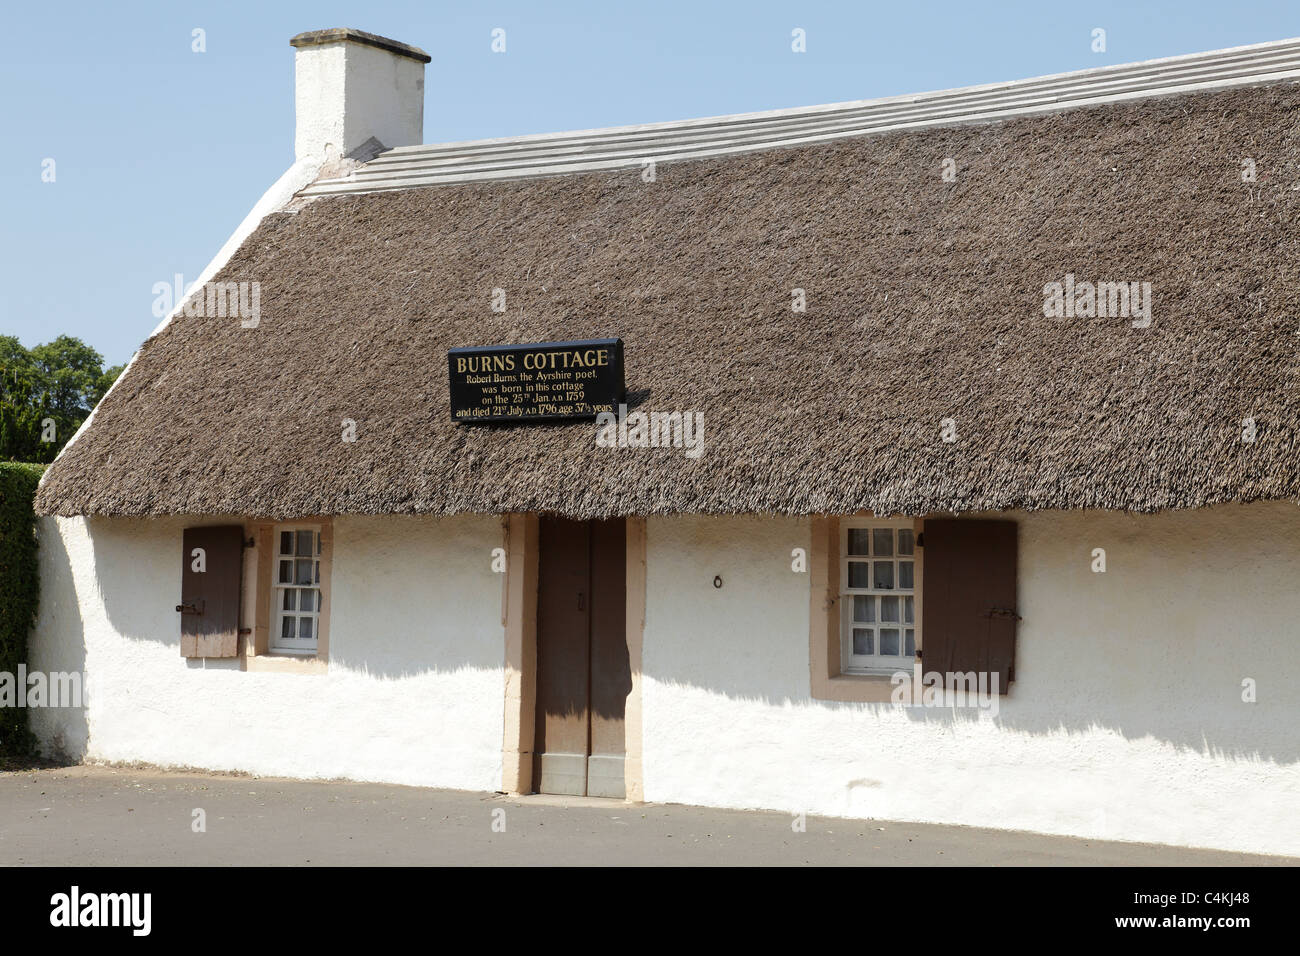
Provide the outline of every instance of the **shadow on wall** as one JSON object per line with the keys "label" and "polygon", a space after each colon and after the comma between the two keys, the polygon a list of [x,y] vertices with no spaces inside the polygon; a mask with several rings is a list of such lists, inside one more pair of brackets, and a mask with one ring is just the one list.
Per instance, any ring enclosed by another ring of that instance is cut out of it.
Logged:
{"label": "shadow on wall", "polygon": [[[1300,645],[1294,637],[1300,617],[1300,591],[1288,585],[1300,572],[1300,514],[1293,503],[1279,503],[1147,516],[1058,513],[1013,516],[1021,523],[1021,610],[1024,617],[1017,648],[1017,680],[1000,702],[995,725],[1012,734],[1042,735],[1114,733],[1130,741],[1152,739],[1190,752],[1242,761],[1300,762],[1300,735],[1294,731],[1300,708]],[[770,706],[845,712],[885,712],[897,705],[815,701],[810,698],[807,577],[791,573],[791,549],[808,545],[808,523],[794,519],[676,517],[650,520],[644,674],[655,681]],[[904,709],[909,720],[937,729],[988,718],[975,711],[912,707]],[[1089,569],[1093,547],[1106,547],[1110,566],[1105,574]],[[1253,680],[1257,702],[1243,701],[1246,679]],[[725,588],[713,587],[715,573],[725,578]]]}
{"label": "shadow on wall", "polygon": [[[350,670],[386,680],[475,669],[500,670],[503,663],[503,638],[500,616],[502,575],[491,572],[490,550],[484,546],[484,529],[497,536],[490,544],[499,544],[499,520],[443,519],[443,528],[433,528],[434,520],[409,516],[335,521],[330,594],[330,671]],[[238,523],[241,519],[227,518],[89,519],[87,523],[100,599],[112,631],[129,640],[161,643],[180,661],[180,627],[175,609],[181,590],[184,527],[200,524]],[[191,668],[228,669],[239,667],[235,660],[189,661]]]}
{"label": "shadow on wall", "polygon": [[29,669],[48,673],[59,672],[80,674],[83,698],[81,707],[38,708],[29,711],[31,729],[38,738],[43,755],[56,760],[80,761],[88,750],[89,734],[86,705],[90,691],[86,686],[86,651],[84,625],[71,560],[64,540],[54,518],[41,518],[38,522],[40,585],[40,606],[37,626],[33,632],[28,651]]}
{"label": "shadow on wall", "polygon": [[[93,560],[94,578],[99,594],[86,596],[101,601],[111,634],[133,640],[159,642],[173,650],[180,663],[180,630],[175,606],[180,602],[183,548],[181,534],[187,524],[228,523],[222,520],[186,522],[165,518],[120,519],[116,518],[87,518],[84,523]],[[112,661],[104,661],[101,666],[112,666]]]}
{"label": "shadow on wall", "polygon": [[[1152,739],[1192,752],[1239,761],[1300,762],[1300,736],[1293,731],[1300,698],[1300,649],[1293,635],[1300,616],[1300,592],[1289,584],[1300,575],[1300,516],[1294,505],[1261,505],[1142,517],[1088,513],[1021,515],[1021,629],[1017,657],[1017,680],[994,721],[1011,735],[1114,733],[1128,740]],[[808,522],[798,519],[677,517],[650,520],[644,674],[655,681],[778,708],[824,712],[884,710],[893,706],[815,702],[809,698],[808,576],[791,570],[791,549],[808,545]],[[336,523],[330,638],[332,665],[388,679],[502,667],[500,609],[502,578],[489,570],[484,519],[372,518]],[[53,656],[85,666],[85,640],[71,565],[83,567],[86,607],[102,601],[111,631],[131,640],[160,643],[179,659],[179,629],[174,608],[180,588],[182,519],[97,519],[67,528],[71,547],[91,549],[96,580],[88,580],[81,551],[42,545],[44,633]],[[969,713],[910,708],[909,720],[938,727],[976,718]],[[69,749],[86,739],[85,714],[62,732]],[[1088,571],[1092,547],[1108,548],[1108,573]],[[1243,678],[1257,681],[1257,703],[1241,701]]]}
{"label": "shadow on wall", "polygon": [[[1270,703],[1203,704],[1193,713],[1187,713],[1189,706],[1186,693],[1148,694],[1138,707],[1120,703],[1095,704],[1053,714],[1017,698],[1003,700],[995,724],[1009,732],[1033,735],[1114,733],[1130,741],[1149,739],[1172,745],[1179,750],[1222,759],[1245,761],[1269,761],[1282,765],[1300,763],[1300,739],[1282,728],[1295,721],[1294,700],[1291,707],[1282,707],[1277,697]],[[909,708],[906,713],[911,721],[949,728],[981,719],[977,711]]]}

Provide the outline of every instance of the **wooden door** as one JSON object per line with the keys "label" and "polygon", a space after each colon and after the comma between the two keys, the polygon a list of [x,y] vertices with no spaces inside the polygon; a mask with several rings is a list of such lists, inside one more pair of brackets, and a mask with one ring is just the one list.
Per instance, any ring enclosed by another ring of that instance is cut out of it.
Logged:
{"label": "wooden door", "polygon": [[626,527],[623,519],[590,522],[591,562],[590,674],[591,678],[590,712],[591,744],[588,757],[587,795],[624,798],[625,718],[626,700],[631,688],[630,664],[626,638]]}
{"label": "wooden door", "polygon": [[539,552],[537,620],[537,700],[533,790],[546,793],[623,797],[624,716],[631,680],[625,632],[625,529],[623,520],[589,522],[546,517],[539,520]]}

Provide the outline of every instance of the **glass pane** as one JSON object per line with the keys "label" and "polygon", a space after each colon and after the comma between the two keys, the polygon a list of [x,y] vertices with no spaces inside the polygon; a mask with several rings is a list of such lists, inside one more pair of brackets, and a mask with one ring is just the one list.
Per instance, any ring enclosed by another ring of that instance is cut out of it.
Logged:
{"label": "glass pane", "polygon": [[899,597],[895,596],[882,596],[880,599],[880,620],[884,622],[899,622]]}
{"label": "glass pane", "polygon": [[904,599],[904,623],[914,623],[914,598],[910,596]]}
{"label": "glass pane", "polygon": [[280,561],[279,574],[279,583],[291,583],[291,561]]}
{"label": "glass pane", "polygon": [[880,630],[879,634],[880,638],[880,654],[883,656],[899,656],[899,643],[900,633],[898,629],[894,628],[885,628]]}
{"label": "glass pane", "polygon": [[870,587],[869,569],[869,564],[865,562],[850,561],[849,564],[849,577],[848,586],[851,588],[866,588]]}
{"label": "glass pane", "polygon": [[313,560],[309,559],[299,559],[294,562],[295,566],[295,576],[294,583],[301,585],[309,585],[312,583],[311,576]]}
{"label": "glass pane", "polygon": [[868,554],[868,529],[849,529],[848,534],[848,554],[856,556]]}
{"label": "glass pane", "polygon": [[899,555],[912,555],[914,552],[914,533],[912,529],[900,529],[898,532],[898,551]]}
{"label": "glass pane", "polygon": [[318,532],[316,535],[316,554],[319,556],[322,552],[321,553],[322,545],[322,537]]}
{"label": "glass pane", "polygon": [[874,549],[873,554],[877,556],[892,556],[894,552],[893,547],[893,529],[888,528],[873,529],[873,543]]}
{"label": "glass pane", "polygon": [[304,640],[311,640],[313,637],[313,619],[309,617],[303,617],[298,619],[299,629],[298,638]]}
{"label": "glass pane", "polygon": [[320,580],[320,569],[319,562],[315,562],[314,579],[314,583],[319,586]]}
{"label": "glass pane", "polygon": [[314,531],[296,531],[296,555],[311,555],[313,552],[313,541]]}
{"label": "glass pane", "polygon": [[915,657],[914,629],[905,629],[905,656],[911,657]]}
{"label": "glass pane", "polygon": [[316,592],[313,590],[303,590],[299,592],[300,596],[300,610],[309,612],[317,610],[316,603]]}
{"label": "glass pane", "polygon": [[853,621],[858,622],[874,623],[875,619],[875,596],[853,595]]}
{"label": "glass pane", "polygon": [[899,584],[899,588],[910,590],[914,588],[914,563],[910,561],[900,561],[898,566]]}
{"label": "glass pane", "polygon": [[853,628],[853,655],[870,655],[874,654],[873,643],[873,635],[871,629]]}
{"label": "glass pane", "polygon": [[873,587],[877,589],[894,589],[894,563],[891,561],[878,561],[873,563],[873,576],[874,580]]}
{"label": "glass pane", "polygon": [[293,555],[292,544],[292,532],[285,531],[280,533],[280,539],[279,550],[281,555]]}
{"label": "glass pane", "polygon": [[286,640],[292,639],[294,635],[293,627],[294,621],[293,617],[287,615],[282,618],[281,639]]}
{"label": "glass pane", "polygon": [[284,589],[282,607],[285,610],[295,610],[295,596],[296,592],[292,589]]}

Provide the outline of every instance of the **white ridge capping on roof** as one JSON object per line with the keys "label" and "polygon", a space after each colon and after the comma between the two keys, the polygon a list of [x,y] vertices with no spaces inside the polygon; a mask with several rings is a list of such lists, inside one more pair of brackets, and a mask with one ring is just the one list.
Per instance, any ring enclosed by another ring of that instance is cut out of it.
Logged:
{"label": "white ridge capping on roof", "polygon": [[403,147],[389,150],[343,177],[319,179],[300,193],[307,197],[360,193],[485,180],[501,180],[636,167],[647,163],[703,158],[922,127],[962,125],[1139,98],[1300,79],[1300,39],[1288,39],[1226,49],[956,89],[790,109],[620,127]]}

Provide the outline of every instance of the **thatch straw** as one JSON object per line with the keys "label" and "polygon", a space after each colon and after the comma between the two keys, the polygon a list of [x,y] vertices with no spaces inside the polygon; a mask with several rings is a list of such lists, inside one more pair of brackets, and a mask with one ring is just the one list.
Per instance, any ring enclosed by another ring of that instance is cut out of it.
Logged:
{"label": "thatch straw", "polygon": [[[638,171],[452,186],[326,199],[266,220],[235,256],[220,278],[262,282],[261,327],[245,330],[235,319],[179,318],[150,342],[84,434],[52,468],[37,503],[44,514],[239,513],[272,517],[349,513],[550,511],[582,516],[684,512],[885,513],[1095,507],[1141,511],[1300,495],[1298,352],[1300,348],[1300,92],[1291,84],[1112,105],[997,124],[928,130],[658,167],[656,183],[643,183]],[[643,410],[704,412],[706,453],[693,460],[678,450],[597,448],[593,423],[494,428],[453,425],[448,416],[447,347],[602,337],[625,339],[628,390]],[[1043,318],[1043,287],[1071,272],[1081,280],[1151,282],[1154,324],[1136,330],[1126,318]],[[794,287],[807,290],[807,313],[790,310]],[[491,312],[492,289],[506,289],[507,312]],[[942,419],[955,419],[957,442],[941,441]],[[342,419],[357,421],[357,441],[341,441]],[[943,158],[956,159],[957,182],[942,180]],[[1258,181],[1241,181],[1244,157],[1255,160]],[[1256,441],[1241,441],[1245,417],[1256,420]]]}

